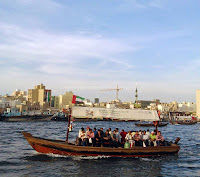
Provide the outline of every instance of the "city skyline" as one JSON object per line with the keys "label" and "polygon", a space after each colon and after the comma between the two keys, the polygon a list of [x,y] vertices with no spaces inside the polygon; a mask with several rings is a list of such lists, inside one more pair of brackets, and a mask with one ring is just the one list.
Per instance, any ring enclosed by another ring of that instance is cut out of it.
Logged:
{"label": "city skyline", "polygon": [[13,1],[9,0],[0,3],[0,15],[1,19],[0,26],[0,80],[1,84],[0,91],[0,95],[11,94],[15,89],[26,90],[32,88],[36,85],[42,83],[48,88],[52,90],[52,95],[57,95],[65,93],[67,91],[73,91],[75,94],[83,96],[92,100],[96,97],[100,98],[100,101],[107,101],[115,99],[117,92],[103,92],[99,90],[116,88],[117,84],[118,86],[125,89],[119,92],[119,98],[123,101],[134,101],[136,84],[138,89],[138,99],[150,100],[158,98],[163,102],[179,101],[180,102],[186,101],[195,102],[196,89],[200,89],[200,83],[198,67],[200,66],[200,56],[199,51],[200,47],[199,32],[200,25],[198,22],[200,15],[199,8],[200,2],[183,0],[182,1],[152,0],[141,1],[137,0],[113,1],[69,1],[61,2],[57,0],[45,0],[41,1],[37,0],[19,0]]}
{"label": "city skyline", "polygon": [[[90,94],[90,96],[83,99],[88,100],[89,98],[90,101],[95,102],[95,99],[99,99],[100,102],[109,102],[117,100],[116,95],[116,88],[112,88],[114,89],[99,90],[102,91],[104,91],[105,94],[104,95],[106,98],[103,99],[100,97],[97,96],[98,93],[98,91],[97,91],[94,93]],[[135,96],[136,92],[134,92],[134,97],[132,90],[126,90],[125,88],[125,94],[128,98],[128,94],[133,96],[130,97],[129,95],[129,99],[125,100],[122,98],[124,94],[122,94],[121,98],[119,93],[124,89],[122,88],[118,91],[120,91],[118,94],[119,98],[118,99],[123,102],[132,102],[134,103],[136,101],[136,97]],[[160,103],[171,103],[175,101],[175,102],[182,103],[188,102],[195,103],[195,100],[194,102],[185,100],[185,101],[180,102],[176,100],[175,100],[168,102],[160,100],[160,98],[153,98],[153,97],[149,99],[144,98],[143,94],[141,98],[139,99],[137,99],[139,101],[143,100],[150,101],[157,100],[161,101]],[[29,90],[35,89],[33,88],[28,88],[27,90],[23,90],[19,89],[13,90],[12,93],[6,93],[5,95],[1,95],[0,93],[0,96],[13,96],[13,94],[17,94],[14,92],[22,92],[28,95]],[[51,96],[60,96],[66,93],[67,91],[67,93],[71,92],[75,95],[81,95],[81,91],[79,90],[77,93],[79,92],[80,94],[75,94],[73,90],[65,90],[63,93],[59,94],[54,94]],[[52,88],[47,88],[43,83],[40,83],[40,84],[33,87],[39,86],[37,87],[41,86],[39,85],[45,86],[47,91],[54,91],[50,89]],[[137,88],[137,98],[138,98],[138,86]],[[97,97],[95,97],[95,93],[96,94]],[[92,95],[94,94],[94,96]],[[110,92],[107,92],[108,91]]]}

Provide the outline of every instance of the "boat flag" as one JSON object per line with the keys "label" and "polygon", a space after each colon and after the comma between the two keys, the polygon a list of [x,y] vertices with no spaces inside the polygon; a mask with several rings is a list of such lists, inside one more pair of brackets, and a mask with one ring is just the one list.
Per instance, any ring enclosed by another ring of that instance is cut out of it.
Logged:
{"label": "boat flag", "polygon": [[82,100],[86,99],[85,98],[75,95],[73,95],[72,102],[74,105],[75,103],[77,98],[81,99]]}

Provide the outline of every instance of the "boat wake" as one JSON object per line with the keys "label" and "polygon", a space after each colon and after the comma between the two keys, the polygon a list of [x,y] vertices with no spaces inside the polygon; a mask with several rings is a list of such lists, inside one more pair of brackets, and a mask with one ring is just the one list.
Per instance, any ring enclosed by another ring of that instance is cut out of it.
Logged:
{"label": "boat wake", "polygon": [[157,161],[157,162],[161,160],[157,159],[149,158],[142,158],[141,156],[140,160],[143,161]]}
{"label": "boat wake", "polygon": [[102,159],[111,158],[108,156],[75,156],[71,158],[74,160],[91,160]]}
{"label": "boat wake", "polygon": [[[74,160],[91,160],[100,159],[109,158],[109,156],[69,156],[56,154],[48,153],[49,154],[44,154],[49,156],[52,157],[56,158],[54,157],[59,158],[72,158]],[[39,154],[41,154],[40,152]]]}

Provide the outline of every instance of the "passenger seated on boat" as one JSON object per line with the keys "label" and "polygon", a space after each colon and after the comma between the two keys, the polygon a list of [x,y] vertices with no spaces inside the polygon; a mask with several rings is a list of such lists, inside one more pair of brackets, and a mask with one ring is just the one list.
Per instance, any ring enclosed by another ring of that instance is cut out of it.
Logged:
{"label": "passenger seated on boat", "polygon": [[140,136],[138,131],[137,130],[133,138],[135,142],[135,146],[143,146],[143,143],[141,139],[141,134]]}
{"label": "passenger seated on boat", "polygon": [[167,146],[167,142],[165,141],[163,136],[162,136],[160,131],[158,131],[156,136],[156,140],[157,146]]}
{"label": "passenger seated on boat", "polygon": [[121,143],[121,136],[117,127],[115,130],[116,137],[119,143]]}
{"label": "passenger seated on boat", "polygon": [[80,146],[82,141],[81,137],[80,139],[83,129],[84,130],[83,126],[79,131],[78,135],[76,139],[76,144]]}
{"label": "passenger seated on boat", "polygon": [[147,135],[145,129],[143,132],[142,139],[143,143],[143,147],[149,146],[149,135]]}
{"label": "passenger seated on boat", "polygon": [[[111,147],[112,142],[111,137],[108,130],[107,130],[103,136],[103,146],[108,146]],[[109,145],[107,145],[107,144],[108,144]]]}
{"label": "passenger seated on boat", "polygon": [[89,130],[86,135],[87,139],[86,137],[86,145],[89,146],[92,144],[93,144],[94,138],[94,133],[91,128],[90,130],[89,128]]}
{"label": "passenger seated on boat", "polygon": [[79,147],[83,142],[83,146],[87,145],[86,144],[86,135],[85,130],[81,130],[83,131],[79,134]]}
{"label": "passenger seated on boat", "polygon": [[83,126],[79,131],[78,137],[80,137],[80,135],[84,129]]}
{"label": "passenger seated on boat", "polygon": [[96,128],[93,129],[94,134],[94,138],[96,136],[97,132]]}
{"label": "passenger seated on boat", "polygon": [[94,139],[93,144],[94,148],[95,146],[99,146],[103,147],[103,137],[101,133],[101,130],[99,129]]}
{"label": "passenger seated on boat", "polygon": [[100,128],[101,134],[103,137],[104,133],[103,128]]}
{"label": "passenger seated on boat", "polygon": [[90,128],[91,127],[87,127],[86,130],[86,134],[89,132]]}
{"label": "passenger seated on boat", "polygon": [[115,131],[114,129],[112,138],[113,146],[113,147],[118,148],[120,145],[121,147],[121,144],[117,138],[116,129]]}
{"label": "passenger seated on boat", "polygon": [[146,134],[150,136],[150,132],[148,128]]}
{"label": "passenger seated on boat", "polygon": [[134,146],[134,142],[133,137],[131,131],[129,131],[128,134],[127,133],[125,138],[127,142],[128,141],[130,143],[130,147],[133,147]]}
{"label": "passenger seated on boat", "polygon": [[139,135],[142,135],[142,130],[139,130]]}
{"label": "passenger seated on boat", "polygon": [[120,131],[121,139],[121,143],[125,144],[123,143],[125,143],[125,138],[127,134],[128,133],[123,130],[125,129],[122,129],[121,133]]}
{"label": "passenger seated on boat", "polygon": [[150,146],[156,146],[156,136],[154,131],[152,131],[150,135],[150,140],[149,138],[150,144]]}
{"label": "passenger seated on boat", "polygon": [[108,128],[109,133],[112,139],[113,134],[111,130],[111,128]]}
{"label": "passenger seated on boat", "polygon": [[135,132],[133,131],[131,133],[133,137],[135,134]]}

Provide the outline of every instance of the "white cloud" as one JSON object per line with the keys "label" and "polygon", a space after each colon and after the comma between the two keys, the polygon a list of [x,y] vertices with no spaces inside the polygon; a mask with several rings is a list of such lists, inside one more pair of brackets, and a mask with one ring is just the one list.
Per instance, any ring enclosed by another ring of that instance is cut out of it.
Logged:
{"label": "white cloud", "polygon": [[14,0],[16,1],[10,0],[6,0],[5,2],[1,2],[9,6],[13,6],[17,7],[15,6],[22,7],[27,7],[31,8],[31,10],[35,8],[36,6],[37,8],[35,9],[40,10],[42,9],[46,11],[52,10],[56,10],[63,7],[63,5],[59,3],[54,1],[55,0]]}
{"label": "white cloud", "polygon": [[163,2],[165,1],[161,0],[163,1],[159,0],[152,0],[149,2],[149,6],[157,8],[162,8],[163,6]]}
{"label": "white cloud", "polygon": [[128,11],[132,11],[136,9],[140,9],[153,8],[163,8],[163,1],[159,0],[147,0],[143,1],[139,0],[124,0],[120,5],[118,8],[119,11],[123,11],[127,12]]}
{"label": "white cloud", "polygon": [[[10,25],[0,24],[0,37],[5,40],[0,42],[0,58],[8,58],[12,60],[16,60],[20,62],[26,62],[33,61],[31,62],[50,63],[62,63],[75,64],[79,62],[83,61],[89,58],[103,60],[108,60],[117,63],[122,64],[121,60],[113,59],[117,54],[122,53],[128,51],[133,51],[138,49],[136,48],[132,48],[126,44],[121,41],[114,39],[110,39],[102,37],[98,35],[64,34],[52,34],[39,30],[30,30],[22,29],[16,26]],[[129,66],[125,62],[124,66],[126,65]]]}
{"label": "white cloud", "polygon": [[[123,76],[131,74],[126,70],[133,69],[135,67],[123,58],[118,56],[119,55],[128,52],[133,52],[137,50],[137,47],[133,47],[120,40],[111,38],[107,38],[97,34],[83,34],[77,33],[55,34],[40,30],[34,29],[25,29],[18,26],[5,24],[0,23],[0,38],[4,39],[0,41],[0,62],[4,64],[4,65],[0,65],[0,75],[7,73],[4,78],[0,78],[0,81],[4,83],[4,87],[12,89],[20,88],[20,85],[30,85],[37,84],[41,82],[50,87],[55,87],[56,84],[57,88],[65,87],[75,88],[78,86],[84,88],[88,87],[89,82],[91,88],[100,86],[102,81],[109,84],[110,80],[117,79]],[[5,65],[4,61],[5,60],[10,65]],[[14,81],[13,78],[17,78]]]}

